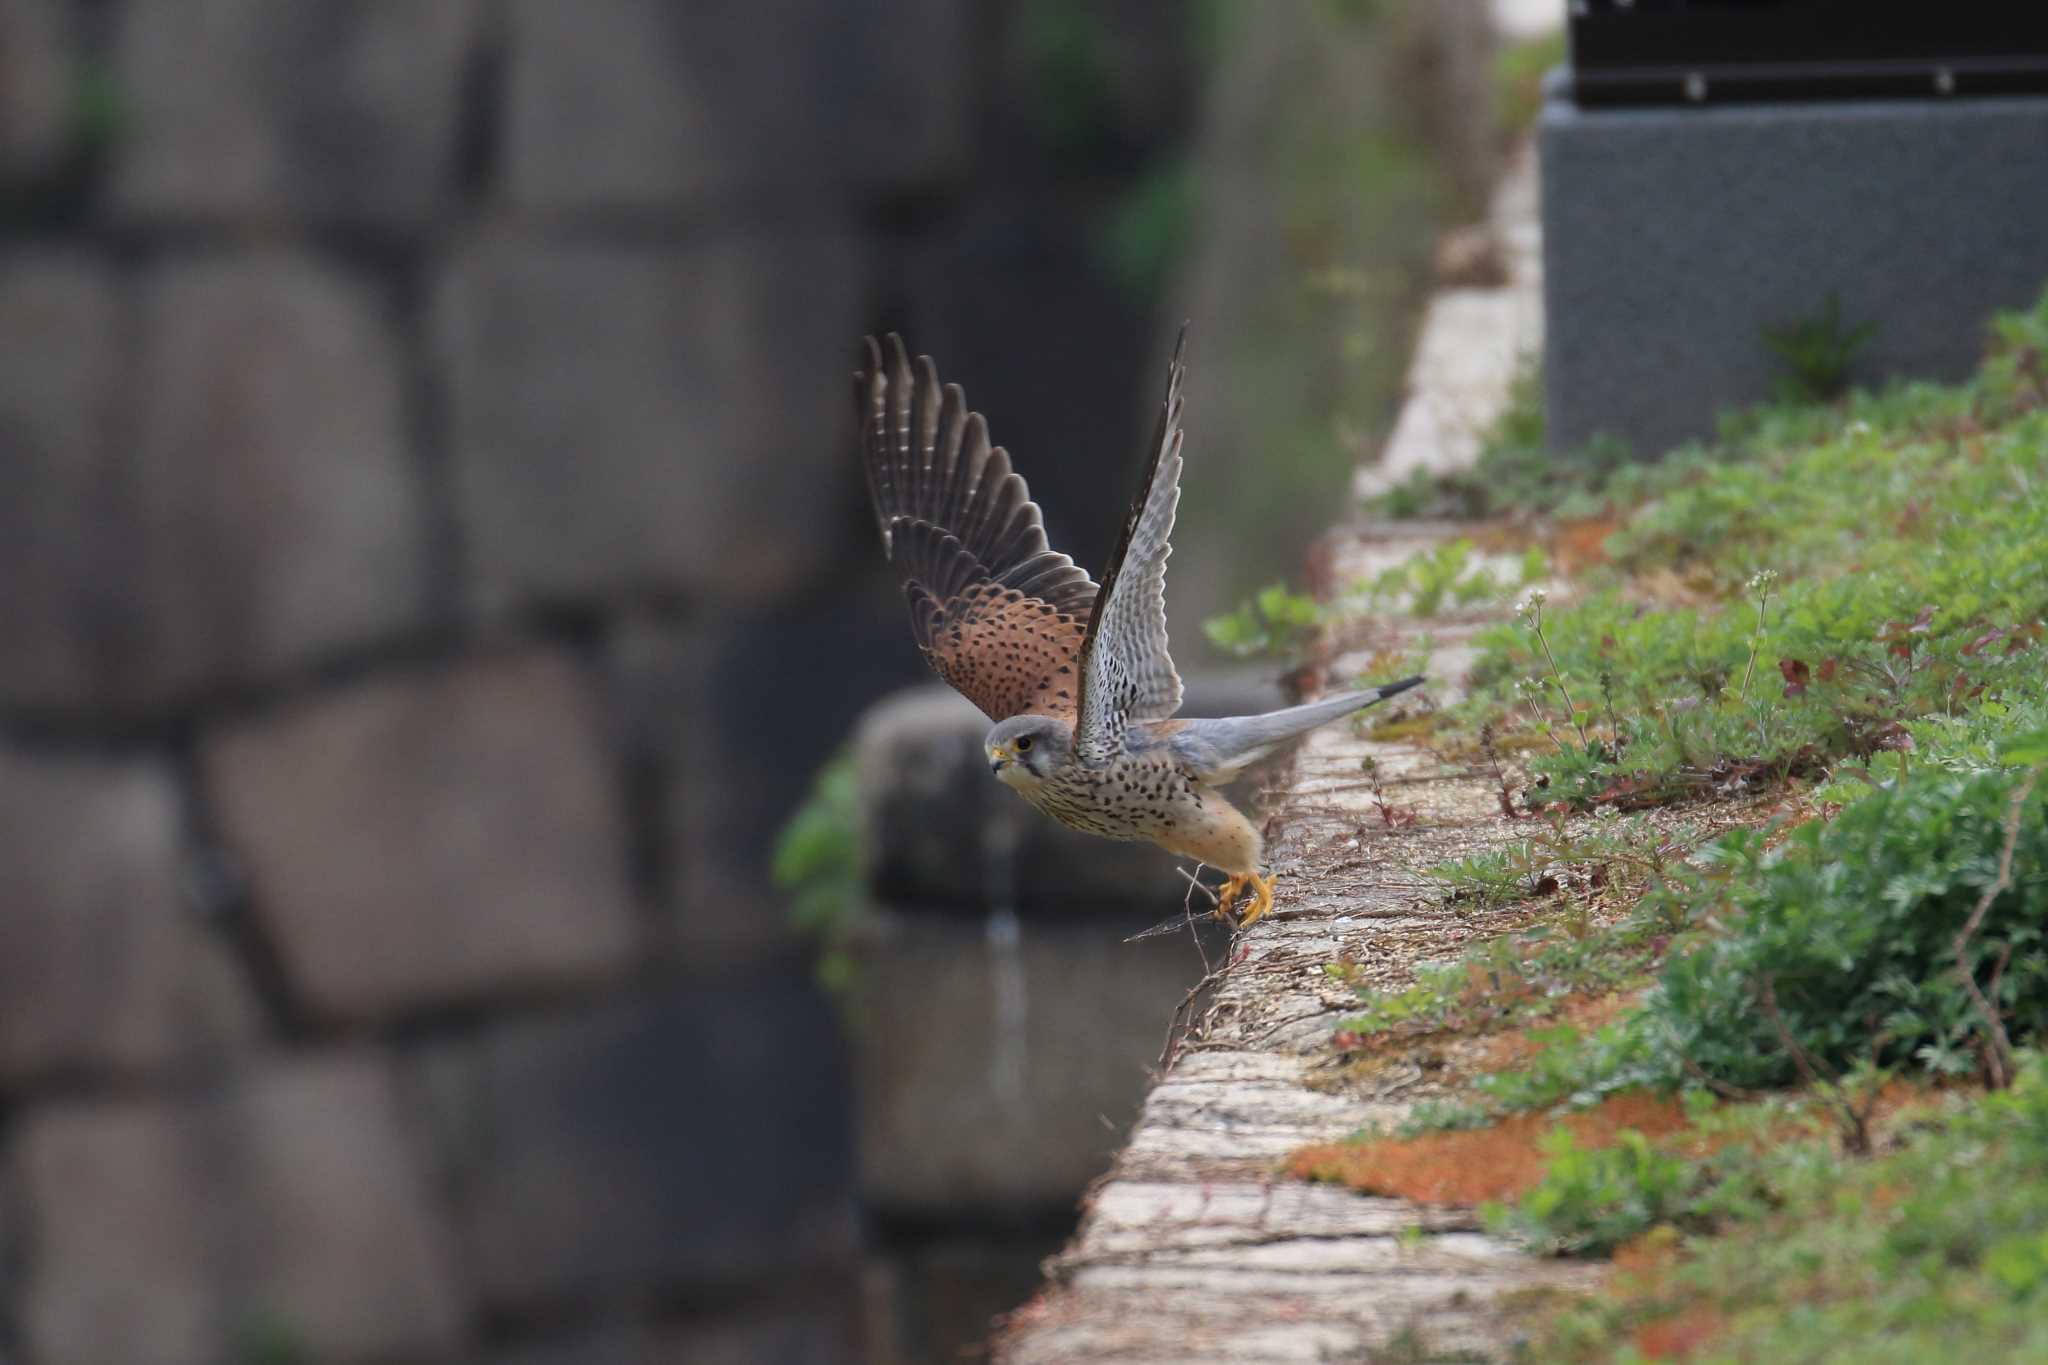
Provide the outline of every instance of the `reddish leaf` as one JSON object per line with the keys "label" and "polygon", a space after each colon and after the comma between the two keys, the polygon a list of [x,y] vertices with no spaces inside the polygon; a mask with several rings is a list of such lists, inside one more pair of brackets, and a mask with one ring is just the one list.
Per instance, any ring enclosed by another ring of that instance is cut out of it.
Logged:
{"label": "reddish leaf", "polygon": [[1788,658],[1781,658],[1778,662],[1778,667],[1785,681],[1784,696],[1789,697],[1803,696],[1806,692],[1811,678],[1811,669],[1804,661]]}
{"label": "reddish leaf", "polygon": [[1819,672],[1819,680],[1824,683],[1831,683],[1835,678],[1839,662],[1838,658],[1830,657],[1824,661]]}
{"label": "reddish leaf", "polygon": [[2006,637],[2008,631],[2004,628],[1999,626],[1977,637],[1962,648],[1961,653],[1965,656],[1974,656],[1986,647]]}

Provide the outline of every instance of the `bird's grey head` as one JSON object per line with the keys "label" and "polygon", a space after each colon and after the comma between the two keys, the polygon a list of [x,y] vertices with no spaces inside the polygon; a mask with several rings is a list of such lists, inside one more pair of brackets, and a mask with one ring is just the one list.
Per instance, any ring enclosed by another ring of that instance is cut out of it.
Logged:
{"label": "bird's grey head", "polygon": [[992,770],[997,777],[1012,786],[1033,785],[1046,779],[1071,754],[1072,722],[1048,716],[1026,714],[1012,717],[1000,722],[988,732],[984,746]]}

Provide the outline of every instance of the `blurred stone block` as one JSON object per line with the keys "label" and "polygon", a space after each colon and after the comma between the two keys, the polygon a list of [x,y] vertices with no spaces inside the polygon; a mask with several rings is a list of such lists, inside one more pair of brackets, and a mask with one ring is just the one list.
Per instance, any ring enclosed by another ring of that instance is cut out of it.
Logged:
{"label": "blurred stone block", "polygon": [[109,543],[121,540],[114,412],[124,377],[120,354],[126,315],[108,269],[82,253],[29,247],[0,256],[0,443],[0,620],[0,701],[11,707],[69,708],[83,704],[99,689],[100,650],[132,629],[117,567],[106,560]]}
{"label": "blurred stone block", "polygon": [[876,1365],[858,1350],[857,1333],[850,1314],[823,1309],[782,1306],[759,1315],[733,1316],[723,1321],[696,1322],[674,1328],[663,1337],[663,1354],[648,1357],[647,1365],[666,1365],[684,1360],[693,1365],[857,1365]]}
{"label": "blurred stone block", "polygon": [[765,1279],[792,1285],[850,1265],[852,1246],[847,1085],[836,1020],[803,978],[756,973],[545,1020],[495,1024],[477,1041],[442,1045],[426,1054],[423,1071],[447,1162],[462,1193],[460,1215],[472,1278],[490,1307],[509,1312],[686,1287],[698,1294]]}
{"label": "blurred stone block", "polygon": [[100,1069],[130,1072],[246,1044],[259,1028],[254,1004],[222,946],[186,914],[179,895],[185,868],[177,793],[166,769],[143,761],[35,759],[0,753],[0,1017],[0,1082],[15,1083],[53,1073]]}
{"label": "blurred stone block", "polygon": [[567,660],[538,650],[419,674],[393,675],[217,732],[203,745],[204,772],[225,840],[246,865],[255,906],[297,991],[318,1015],[347,1020],[375,1019],[475,997],[490,990],[575,982],[624,967],[635,946],[635,912],[624,866],[627,841],[618,780],[606,764],[595,699]]}
{"label": "blurred stone block", "polygon": [[300,219],[392,230],[424,229],[452,196],[458,123],[467,66],[478,38],[478,0],[399,4],[367,0],[135,0],[121,8],[114,61],[125,105],[112,187],[115,209],[128,217],[170,222],[276,222]]}
{"label": "blurred stone block", "polygon": [[[367,293],[307,258],[262,254],[166,266],[149,278],[143,297],[141,407],[128,494],[139,522],[127,572],[146,619],[146,645],[132,657],[120,656],[110,687],[152,699],[269,674],[421,624],[424,596],[423,518],[407,447],[396,340]],[[124,547],[114,543],[103,552],[120,563]]]}
{"label": "blurred stone block", "polygon": [[1030,924],[1015,938],[999,922],[981,926],[902,915],[881,940],[861,950],[858,961],[854,1075],[860,1097],[861,1188],[864,1201],[893,1215],[916,1217],[985,1217],[990,1210],[1066,1207],[1107,1167],[1139,1105],[1174,1009],[1201,973],[1200,960],[1181,933],[1131,944],[1111,925],[1054,929]]}
{"label": "blurred stone block", "polygon": [[965,165],[973,113],[973,7],[944,0],[850,0],[830,4],[702,0],[680,5],[659,0],[513,0],[504,157],[510,197],[521,208],[549,212],[694,209],[719,199],[795,192],[821,197],[845,186],[900,186],[928,182],[956,173]]}
{"label": "blurred stone block", "polygon": [[1027,1221],[974,1209],[954,1209],[950,1231],[913,1223],[906,1234],[910,1245],[888,1245],[876,1283],[886,1287],[886,1307],[878,1314],[887,1337],[869,1348],[869,1360],[880,1365],[967,1360],[985,1353],[995,1318],[1028,1303],[1044,1284],[1044,1261],[1059,1252],[1074,1232],[1074,1214],[1062,1203]]}
{"label": "blurred stone block", "polygon": [[[1148,844],[1117,842],[1067,829],[1033,809],[991,776],[981,744],[991,722],[950,688],[934,683],[897,694],[872,708],[862,719],[854,740],[868,883],[879,899],[896,906],[979,915],[1003,903],[1029,918],[1098,917],[1107,909],[1129,918],[1169,914],[1181,907],[1187,884],[1173,871],[1178,859]],[[1200,690],[1190,681],[1187,715],[1248,713],[1279,705],[1277,692],[1237,682]]]}
{"label": "blurred stone block", "polygon": [[777,610],[715,618],[688,629],[641,621],[620,632],[611,651],[612,705],[624,746],[658,789],[660,853],[675,945],[691,965],[787,950],[794,941],[785,894],[770,885],[770,864],[778,834],[811,791],[816,770],[843,744],[866,700],[924,668],[908,639],[903,602],[877,563],[850,588]]}
{"label": "blurred stone block", "polygon": [[43,1365],[201,1365],[251,1357],[256,1342],[283,1343],[296,1358],[338,1362],[448,1358],[460,1351],[465,1311],[446,1239],[401,1129],[394,1087],[383,1065],[365,1053],[274,1062],[227,1090],[202,1098],[60,1103],[28,1111],[15,1134],[11,1174],[21,1190],[33,1252],[23,1280],[20,1320],[33,1357]]}
{"label": "blurred stone block", "polygon": [[1221,55],[1203,57],[1209,42],[1235,43],[1220,26],[1213,38],[1195,38],[1185,0],[1120,0],[1116,3],[1067,9],[1027,3],[985,7],[984,53],[978,65],[990,73],[978,93],[999,148],[996,159],[1007,168],[1042,159],[1057,171],[1080,164],[1115,165],[1122,174],[1191,139],[1205,101],[1204,77]]}
{"label": "blurred stone block", "polygon": [[[992,176],[931,224],[902,265],[904,336],[911,353],[932,355],[943,380],[962,384],[972,408],[986,415],[993,441],[1008,448],[1045,513],[1051,543],[1097,575],[1121,528],[1138,454],[1153,429],[1173,338],[1161,328],[1153,301],[1119,285],[1105,266],[1100,237],[1083,225],[1113,211],[1109,201],[1049,215],[1039,185]],[[1190,492],[1198,498],[1217,453],[1198,428],[1190,436]],[[1173,600],[1181,600],[1193,563],[1186,557],[1174,566]],[[1198,331],[1192,384],[1204,384]],[[1190,422],[1205,411],[1191,406]]]}
{"label": "blurred stone block", "polygon": [[[367,295],[333,272],[294,255],[259,251],[247,257],[170,263],[145,276],[138,321],[103,267],[82,256],[34,251],[0,265],[0,454],[0,559],[10,590],[0,596],[0,697],[15,707],[49,713],[158,710],[209,689],[238,687],[421,623],[424,598],[423,519],[406,444],[396,342]],[[139,320],[138,374],[125,362]]]}
{"label": "blurred stone block", "polygon": [[859,487],[848,386],[829,377],[851,373],[865,300],[865,260],[847,235],[806,233],[725,238],[685,248],[481,245],[459,256],[439,298],[439,333],[450,381],[453,456],[473,583],[484,608],[636,588],[758,600],[802,584],[842,558]]}
{"label": "blurred stone block", "polygon": [[61,0],[0,0],[0,183],[29,180],[51,169],[70,144],[76,95],[75,50],[67,30],[69,19]]}
{"label": "blurred stone block", "polygon": [[658,1327],[640,1324],[610,1326],[523,1346],[491,1358],[490,1365],[691,1365],[852,1365],[862,1359],[854,1344],[857,1336],[847,1314],[805,1304],[751,1301],[737,1316]]}

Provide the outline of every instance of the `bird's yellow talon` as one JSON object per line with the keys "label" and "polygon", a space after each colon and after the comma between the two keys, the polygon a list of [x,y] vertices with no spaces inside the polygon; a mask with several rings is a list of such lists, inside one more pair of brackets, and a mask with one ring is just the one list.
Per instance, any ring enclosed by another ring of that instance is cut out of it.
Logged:
{"label": "bird's yellow talon", "polygon": [[1262,877],[1252,873],[1247,879],[1255,889],[1252,902],[1238,920],[1238,927],[1242,929],[1256,922],[1267,914],[1273,906],[1273,891],[1275,880],[1272,876]]}
{"label": "bird's yellow talon", "polygon": [[1232,921],[1233,910],[1236,899],[1248,880],[1245,875],[1234,875],[1227,878],[1219,889],[1214,914],[1216,918],[1227,923]]}
{"label": "bird's yellow talon", "polygon": [[[1252,873],[1229,876],[1218,890],[1218,899],[1214,913],[1216,917],[1241,929],[1255,922],[1269,912],[1273,903],[1273,878]],[[1235,913],[1237,899],[1248,885],[1253,893],[1249,903],[1241,914]]]}

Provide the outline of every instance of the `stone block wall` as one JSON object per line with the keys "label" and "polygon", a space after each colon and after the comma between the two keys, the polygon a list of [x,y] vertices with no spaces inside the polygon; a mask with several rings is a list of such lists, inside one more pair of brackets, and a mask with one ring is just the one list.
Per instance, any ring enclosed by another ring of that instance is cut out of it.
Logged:
{"label": "stone block wall", "polygon": [[[856,1124],[853,1087],[873,1082],[766,878],[770,839],[867,702],[920,673],[863,506],[844,381],[863,331],[906,324],[1018,449],[1073,452],[1034,480],[1078,555],[1099,558],[1120,511],[1091,494],[1146,426],[1154,300],[1111,282],[1089,247],[1105,207],[1188,128],[1192,73],[1166,0],[1117,5],[1095,139],[1075,157],[1037,119],[1045,88],[1019,0],[0,0],[0,1361],[33,1365],[268,1361],[471,1365],[854,1360],[861,1352],[862,1167],[875,1143],[915,1151],[925,1111],[887,1103]],[[907,1005],[933,977],[957,996],[989,990],[980,919],[936,930],[893,958]],[[1089,1060],[1034,1032],[1035,1067]],[[1022,1179],[985,1155],[979,1175],[922,1175],[942,1183]]]}

